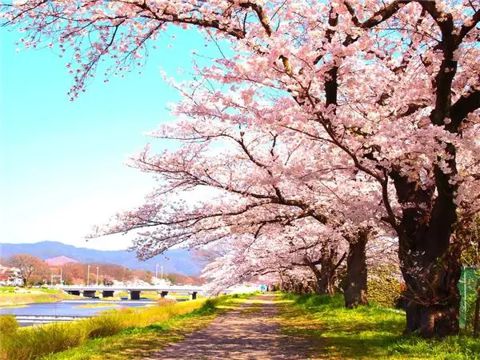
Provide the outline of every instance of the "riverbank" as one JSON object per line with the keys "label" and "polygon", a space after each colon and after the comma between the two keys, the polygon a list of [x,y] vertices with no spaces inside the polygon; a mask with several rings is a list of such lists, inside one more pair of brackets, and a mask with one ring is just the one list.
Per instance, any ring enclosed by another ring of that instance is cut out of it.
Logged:
{"label": "riverbank", "polygon": [[[132,350],[136,355],[142,348],[143,344],[153,341],[166,341],[170,342],[181,338],[180,329],[192,331],[214,317],[217,312],[229,306],[232,301],[243,301],[232,297],[222,297],[211,301],[205,299],[166,304],[140,309],[125,309],[108,311],[94,318],[66,323],[58,323],[26,328],[17,328],[11,317],[0,317],[5,325],[0,324],[0,331],[2,335],[0,342],[0,358],[20,360],[25,359],[36,359],[49,354],[51,359],[104,359],[106,353],[112,352],[119,360],[117,348],[139,345],[139,349]],[[68,349],[67,353],[59,353]],[[164,337],[158,337],[160,332]]]}
{"label": "riverbank", "polygon": [[156,302],[147,300],[127,301],[102,301],[87,299],[81,299],[77,300],[67,300],[51,303],[37,303],[12,307],[6,307],[0,308],[0,315],[12,315],[16,317],[18,323],[21,327],[48,323],[60,321],[69,321],[81,318],[85,318],[95,316],[107,310],[134,308],[138,309],[150,306],[155,306]]}
{"label": "riverbank", "polygon": [[45,288],[27,288],[5,287],[0,287],[0,307],[16,307],[36,303],[49,303],[72,299],[79,299],[82,297],[67,294],[60,290]]}

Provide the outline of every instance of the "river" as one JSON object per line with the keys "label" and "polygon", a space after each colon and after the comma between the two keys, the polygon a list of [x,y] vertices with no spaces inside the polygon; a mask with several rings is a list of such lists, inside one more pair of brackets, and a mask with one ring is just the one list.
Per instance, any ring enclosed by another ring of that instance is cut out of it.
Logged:
{"label": "river", "polygon": [[18,307],[6,307],[0,308],[0,315],[10,314],[15,315],[20,326],[27,326],[44,323],[75,320],[75,319],[94,316],[101,312],[112,309],[118,309],[130,307],[140,307],[151,306],[157,302],[149,300],[140,300],[130,301],[126,300],[120,301],[80,300],[66,300],[61,302],[49,303],[40,303],[21,305]]}

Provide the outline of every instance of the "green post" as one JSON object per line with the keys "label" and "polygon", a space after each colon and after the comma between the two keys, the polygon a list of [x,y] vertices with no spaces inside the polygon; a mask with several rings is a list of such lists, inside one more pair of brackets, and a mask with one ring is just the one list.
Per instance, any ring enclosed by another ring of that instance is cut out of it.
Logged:
{"label": "green post", "polygon": [[461,297],[460,307],[459,322],[460,328],[464,329],[471,328],[473,324],[473,320],[475,307],[476,303],[477,287],[477,281],[480,280],[480,272],[476,268],[470,267],[462,267],[462,272],[458,286]]}
{"label": "green post", "polygon": [[479,333],[480,321],[480,279],[477,280],[476,289],[476,294],[475,309],[473,325],[473,333],[474,337],[478,337]]}
{"label": "green post", "polygon": [[458,286],[461,298],[460,305],[459,324],[460,328],[464,329],[466,325],[466,272],[466,268],[462,267],[461,277],[460,278]]}

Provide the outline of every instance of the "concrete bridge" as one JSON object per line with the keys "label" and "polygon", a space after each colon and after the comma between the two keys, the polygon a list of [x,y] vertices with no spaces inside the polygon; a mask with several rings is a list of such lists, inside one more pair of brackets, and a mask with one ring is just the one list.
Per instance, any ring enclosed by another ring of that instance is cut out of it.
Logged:
{"label": "concrete bridge", "polygon": [[154,286],[156,285],[148,286],[116,286],[94,285],[85,286],[80,285],[66,286],[65,285],[56,287],[72,295],[82,296],[92,298],[96,296],[96,292],[101,292],[103,298],[113,297],[115,291],[124,291],[129,292],[131,300],[139,300],[141,292],[145,292],[147,291],[159,293],[163,299],[169,293],[186,294],[190,295],[192,300],[196,298],[198,293],[203,292],[203,288],[198,286]]}

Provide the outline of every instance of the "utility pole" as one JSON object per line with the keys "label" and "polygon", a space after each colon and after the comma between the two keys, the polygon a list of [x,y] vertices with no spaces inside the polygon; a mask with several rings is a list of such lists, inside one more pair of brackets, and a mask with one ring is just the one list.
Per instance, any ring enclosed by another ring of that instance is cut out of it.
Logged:
{"label": "utility pole", "polygon": [[90,269],[90,265],[87,265],[87,284],[85,285],[89,286]]}
{"label": "utility pole", "polygon": [[158,269],[159,265],[157,262],[155,269],[155,278],[158,279]]}
{"label": "utility pole", "polygon": [[98,284],[99,274],[99,268],[97,265],[96,270],[96,284],[98,287],[99,282]]}
{"label": "utility pole", "polygon": [[164,275],[163,277],[163,264],[161,267],[161,277],[163,280]]}

